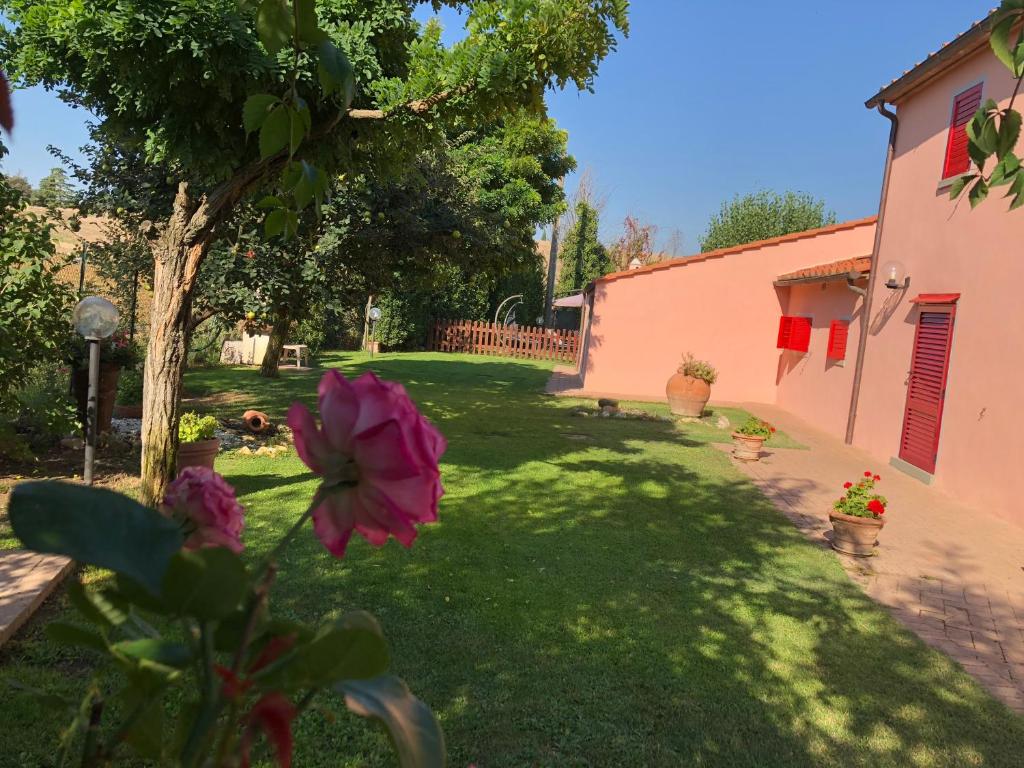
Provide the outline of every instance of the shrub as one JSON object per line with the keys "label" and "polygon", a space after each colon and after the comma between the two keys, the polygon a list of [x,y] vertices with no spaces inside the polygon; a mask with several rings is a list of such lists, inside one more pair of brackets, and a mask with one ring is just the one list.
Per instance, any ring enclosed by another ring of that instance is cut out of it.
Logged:
{"label": "shrub", "polygon": [[717,379],[718,374],[716,370],[711,364],[706,361],[695,359],[691,353],[687,353],[684,357],[678,371],[684,375],[705,381],[709,385],[714,384]]}
{"label": "shrub", "polygon": [[68,392],[66,371],[59,369],[55,364],[37,366],[32,370],[22,386],[14,395],[14,410],[7,419],[0,418],[0,453],[15,460],[30,460],[33,454],[51,449],[61,437],[80,431],[75,405]]}
{"label": "shrub", "polygon": [[888,502],[885,497],[874,492],[875,484],[881,480],[880,476],[870,471],[865,471],[863,477],[856,483],[848,482],[844,483],[845,495],[836,501],[833,506],[836,511],[848,515],[867,518],[879,518],[885,513]]}
{"label": "shrub", "polygon": [[128,368],[123,371],[119,377],[117,393],[117,403],[120,405],[136,405],[142,403],[143,393],[143,382],[144,380],[142,372],[135,368]]}
{"label": "shrub", "polygon": [[[136,342],[128,340],[127,336],[122,330],[100,342],[100,359],[102,363],[112,363],[127,369],[136,367],[142,358],[141,350]],[[68,348],[65,355],[67,363],[78,370],[87,368],[89,355],[88,342],[76,332],[68,336]]]}
{"label": "shrub", "polygon": [[215,317],[200,325],[191,339],[188,355],[188,363],[190,367],[213,367],[219,365],[223,341],[237,339],[242,336],[234,325],[220,317]]}
{"label": "shrub", "polygon": [[214,416],[200,416],[194,412],[187,412],[181,415],[179,426],[179,440],[186,443],[206,440],[214,438],[218,423]]}
{"label": "shrub", "polygon": [[768,441],[776,431],[775,427],[767,422],[754,416],[750,416],[743,425],[735,431],[739,434],[756,437],[760,437]]}

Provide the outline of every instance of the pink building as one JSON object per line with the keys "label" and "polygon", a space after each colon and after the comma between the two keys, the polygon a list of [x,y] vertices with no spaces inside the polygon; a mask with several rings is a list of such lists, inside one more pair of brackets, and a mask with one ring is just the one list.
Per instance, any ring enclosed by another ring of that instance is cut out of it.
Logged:
{"label": "pink building", "polygon": [[882,460],[971,504],[982,505],[1024,526],[1024,517],[1013,478],[1023,454],[1018,454],[1016,407],[1024,392],[1019,376],[1024,372],[1024,305],[1019,288],[1024,282],[1024,263],[1013,247],[1024,240],[1024,213],[1011,211],[995,196],[975,209],[948,199],[949,185],[970,168],[964,126],[982,101],[991,98],[1005,106],[1016,84],[988,48],[988,24],[982,21],[881,90],[866,103],[891,118],[892,128],[879,216],[725,250],[670,261],[600,279],[588,289],[584,347],[579,374],[583,393],[663,400],[665,382],[687,350],[714,363],[721,373],[712,395],[717,402],[774,402],[812,423],[863,448]]}

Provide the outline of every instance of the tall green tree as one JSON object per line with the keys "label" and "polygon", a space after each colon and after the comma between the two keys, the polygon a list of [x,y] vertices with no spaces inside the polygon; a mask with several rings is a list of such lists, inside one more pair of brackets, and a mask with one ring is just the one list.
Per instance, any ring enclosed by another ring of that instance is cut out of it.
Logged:
{"label": "tall green tree", "polygon": [[66,171],[62,168],[53,168],[48,174],[41,179],[33,198],[34,204],[50,207],[67,207],[73,205],[75,201],[75,196]]}
{"label": "tall green tree", "polygon": [[561,262],[561,270],[556,287],[558,294],[568,294],[580,290],[593,280],[611,271],[613,267],[608,251],[598,238],[598,214],[595,208],[581,200],[576,203],[574,222],[573,226],[567,233],[558,255]]}
{"label": "tall green tree", "polygon": [[157,501],[174,470],[182,375],[186,361],[192,299],[202,262],[224,223],[244,197],[269,191],[267,230],[286,233],[295,227],[290,206],[323,194],[326,176],[340,170],[397,168],[440,135],[452,119],[471,125],[489,122],[522,107],[541,113],[546,88],[592,88],[598,65],[616,45],[616,34],[627,32],[627,0],[435,0],[434,7],[453,6],[466,13],[466,35],[445,47],[438,26],[417,24],[410,0],[263,0],[259,4],[234,0],[125,0],[116,5],[68,3],[64,0],[0,0],[0,9],[12,25],[0,40],[0,55],[19,84],[61,87],[63,98],[90,111],[112,144],[141,147],[148,162],[167,168],[178,185],[170,216],[149,230],[154,258],[154,299],[145,376],[142,475],[144,501]]}
{"label": "tall green tree", "polygon": [[731,247],[828,225],[836,221],[835,214],[825,209],[825,203],[807,194],[788,192],[781,194],[769,191],[762,191],[735,197],[722,205],[718,214],[712,216],[707,229],[700,242],[702,252]]}

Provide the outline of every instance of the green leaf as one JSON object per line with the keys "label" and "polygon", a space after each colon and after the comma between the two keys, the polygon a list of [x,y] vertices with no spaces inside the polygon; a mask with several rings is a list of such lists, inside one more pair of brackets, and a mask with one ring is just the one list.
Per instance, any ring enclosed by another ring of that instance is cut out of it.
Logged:
{"label": "green leaf", "polygon": [[154,593],[158,593],[170,559],[182,546],[183,540],[179,526],[173,521],[119,493],[75,484],[50,481],[20,483],[11,494],[8,512],[12,528],[25,547],[34,551],[66,555],[78,562],[102,567],[131,578]]}
{"label": "green leaf", "polygon": [[275,54],[290,43],[294,33],[294,19],[286,0],[263,0],[258,7],[256,25],[258,35],[264,46],[271,54]]}
{"label": "green leaf", "polygon": [[243,125],[247,135],[260,129],[268,116],[269,110],[281,101],[278,97],[268,94],[254,94],[247,99],[243,107]]}
{"label": "green leaf", "polygon": [[1016,176],[1020,166],[1020,161],[1018,157],[1011,152],[1004,155],[995,166],[989,180],[990,187],[1001,186],[1012,182]]}
{"label": "green leaf", "polygon": [[289,109],[290,130],[289,151],[289,157],[293,156],[305,138],[306,134],[306,121],[298,111]]}
{"label": "green leaf", "polygon": [[386,729],[398,756],[398,763],[401,768],[442,768],[446,763],[446,756],[443,733],[431,710],[422,702],[413,696],[404,682],[394,676],[382,676],[368,680],[349,681],[335,685],[333,689],[345,696],[346,707],[357,715],[378,720]]}
{"label": "green leaf", "polygon": [[122,625],[127,619],[127,615],[119,609],[98,590],[87,588],[79,580],[73,580],[68,584],[67,591],[69,599],[72,604],[84,618],[106,630]]}
{"label": "green leaf", "polygon": [[115,578],[115,588],[112,594],[117,599],[145,610],[160,614],[168,613],[167,607],[159,597],[150,593],[141,584],[119,573]]}
{"label": "green leaf", "polygon": [[284,201],[280,197],[267,195],[256,203],[256,207],[263,209],[271,209],[280,207],[284,205]]}
{"label": "green leaf", "polygon": [[996,156],[1001,158],[1013,150],[1020,135],[1022,119],[1020,113],[1015,110],[1008,110],[1002,116],[998,130]]}
{"label": "green leaf", "polygon": [[267,237],[272,237],[280,235],[284,233],[286,222],[286,209],[283,207],[279,207],[269,212],[264,223],[264,230]]}
{"label": "green leaf", "polygon": [[269,158],[288,146],[290,134],[290,112],[284,105],[279,105],[270,111],[260,129],[259,144],[261,159]]}
{"label": "green leaf", "polygon": [[125,712],[133,715],[135,719],[126,732],[125,740],[141,757],[158,762],[161,757],[163,749],[163,727],[164,713],[162,700],[148,688],[130,684],[118,694]]}
{"label": "green leaf", "polygon": [[95,631],[63,622],[55,621],[46,626],[45,633],[54,642],[61,645],[83,647],[98,651],[105,654],[108,649],[107,644],[103,637]]}
{"label": "green leaf", "polygon": [[163,581],[162,595],[169,608],[177,614],[190,616],[203,620],[221,619],[233,614],[244,598],[248,588],[247,573],[242,560],[227,548],[213,547],[190,551],[181,551],[172,558]]}
{"label": "green leaf", "polygon": [[8,686],[29,696],[38,704],[44,708],[60,712],[66,712],[76,707],[77,702],[54,693],[25,684],[17,680],[10,679],[6,681]]}
{"label": "green leaf", "polygon": [[961,194],[969,182],[976,178],[976,174],[964,174],[955,179],[950,188],[950,199],[956,199]]}
{"label": "green leaf", "polygon": [[1005,196],[1008,197],[1013,194],[1014,198],[1009,207],[1009,210],[1014,210],[1024,204],[1024,174],[1018,173]]}
{"label": "green leaf", "polygon": [[990,45],[997,58],[1016,75],[1014,57],[1010,48],[1009,37],[1015,21],[1015,15],[1009,14],[992,27],[990,35]]}
{"label": "green leaf", "polygon": [[166,666],[177,668],[185,667],[192,659],[192,652],[189,646],[184,644],[162,639],[142,639],[118,642],[110,646],[111,650],[133,659],[146,660]]}
{"label": "green leaf", "polygon": [[374,678],[386,671],[389,659],[387,646],[379,625],[373,616],[364,612],[354,612],[343,616],[340,620],[319,632],[313,639],[254,675],[263,687],[290,690],[312,687],[324,687],[343,680]]}
{"label": "green leaf", "polygon": [[978,178],[976,182],[971,188],[968,196],[972,210],[987,197],[989,189],[987,184],[984,179]]}
{"label": "green leaf", "polygon": [[314,46],[322,42],[328,36],[319,27],[316,13],[315,0],[293,0],[298,27],[298,37],[304,43]]}
{"label": "green leaf", "polygon": [[340,105],[343,110],[348,109],[354,97],[355,87],[354,69],[345,53],[328,40],[323,40],[318,47],[318,74],[322,89],[328,95],[336,93],[340,96]]}

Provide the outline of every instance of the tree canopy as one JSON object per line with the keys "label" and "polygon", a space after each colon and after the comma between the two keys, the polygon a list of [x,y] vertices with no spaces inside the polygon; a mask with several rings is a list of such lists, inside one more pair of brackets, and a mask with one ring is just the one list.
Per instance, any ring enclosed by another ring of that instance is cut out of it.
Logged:
{"label": "tree canopy", "polygon": [[782,194],[769,191],[761,191],[736,197],[722,205],[718,214],[712,216],[707,229],[700,242],[702,252],[725,248],[811,229],[835,223],[835,213],[826,210],[825,203],[806,194],[787,191]]}
{"label": "tree canopy", "polygon": [[575,206],[574,223],[567,233],[558,255],[561,262],[561,269],[556,288],[558,294],[567,294],[580,290],[593,280],[611,271],[613,266],[607,250],[598,238],[598,212],[584,200],[579,200]]}
{"label": "tree canopy", "polygon": [[53,168],[48,174],[41,179],[32,199],[38,205],[49,207],[67,207],[73,205],[75,201],[74,191],[69,181],[67,172],[62,168]]}

